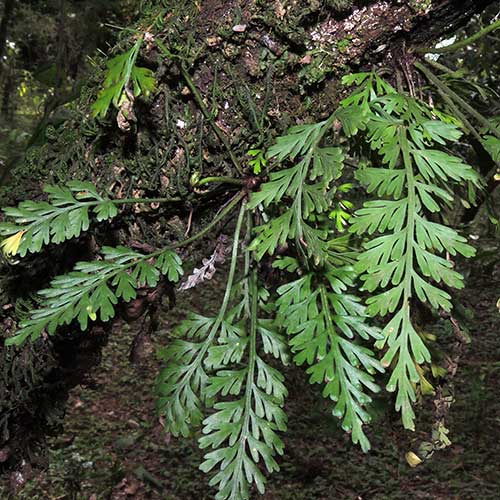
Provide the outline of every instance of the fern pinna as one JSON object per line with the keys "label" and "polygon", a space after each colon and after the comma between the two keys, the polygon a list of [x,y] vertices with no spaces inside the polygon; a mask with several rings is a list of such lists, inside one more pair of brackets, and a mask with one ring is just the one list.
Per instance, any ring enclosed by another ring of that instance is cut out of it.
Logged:
{"label": "fern pinna", "polygon": [[[258,170],[266,169],[267,179],[248,196],[248,190],[259,183],[233,182],[244,186],[206,227],[190,238],[146,255],[123,247],[103,247],[97,261],[77,263],[73,272],[52,279],[50,287],[40,292],[39,304],[19,324],[18,333],[7,341],[12,345],[55,333],[59,326],[76,324],[84,330],[95,320],[110,321],[119,300],[131,301],[141,286],[155,287],[162,276],[175,283],[183,272],[176,250],[202,237],[239,207],[225,292],[219,311],[212,317],[192,312],[173,332],[174,339],[158,352],[165,366],[157,379],[158,411],[164,418],[166,430],[176,436],[196,435],[205,455],[200,468],[211,475],[210,484],[218,489],[217,500],[248,500],[253,486],[263,493],[266,474],[279,469],[277,458],[284,450],[282,435],[288,425],[284,407],[287,390],[279,365],[305,365],[311,384],[321,384],[323,396],[332,401],[332,412],[365,452],[371,448],[364,425],[370,421],[371,396],[380,390],[378,373],[388,378],[387,391],[396,393],[396,407],[406,428],[414,429],[414,404],[418,395],[424,365],[432,360],[429,349],[413,318],[417,301],[448,312],[452,307],[449,289],[464,286],[451,258],[457,254],[471,257],[475,250],[454,230],[439,222],[439,211],[454,201],[453,183],[481,186],[475,170],[447,151],[447,146],[460,138],[461,132],[445,114],[397,91],[374,72],[345,76],[344,85],[356,85],[354,90],[328,118],[317,123],[294,126],[260,157]],[[16,208],[4,209],[6,220],[0,224],[4,253],[11,259],[41,250],[44,245],[59,244],[88,230],[93,220],[106,221],[118,215],[120,204],[165,202],[169,199],[114,199],[100,194],[91,183],[72,182],[66,188],[47,186],[47,201],[24,201]],[[353,144],[371,151],[355,170],[354,179],[346,183],[345,158]],[[344,199],[356,182],[375,198],[351,214],[352,202]],[[261,279],[261,260],[270,259],[280,283],[266,285]],[[109,108],[107,100],[102,106],[102,116]]]}

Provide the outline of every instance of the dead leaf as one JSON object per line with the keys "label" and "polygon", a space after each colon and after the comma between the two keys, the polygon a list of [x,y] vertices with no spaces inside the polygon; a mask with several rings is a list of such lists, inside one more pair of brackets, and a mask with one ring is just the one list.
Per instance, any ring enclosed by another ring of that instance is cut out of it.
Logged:
{"label": "dead leaf", "polygon": [[410,466],[410,467],[414,468],[421,464],[423,460],[419,458],[414,452],[410,451],[406,453],[405,457],[407,462]]}
{"label": "dead leaf", "polygon": [[2,463],[6,461],[9,458],[11,451],[9,447],[5,447],[1,449],[0,450],[0,463]]}
{"label": "dead leaf", "polygon": [[306,54],[303,58],[299,60],[299,63],[303,65],[305,65],[310,64],[312,60],[312,56],[310,54]]}
{"label": "dead leaf", "polygon": [[286,11],[281,1],[279,0],[277,0],[274,4],[274,10],[276,15],[278,19],[283,19],[286,13]]}
{"label": "dead leaf", "polygon": [[131,123],[137,121],[134,111],[133,106],[134,108],[135,97],[133,93],[130,89],[126,88],[125,89],[120,100],[119,111],[116,118],[118,127],[125,132],[129,132],[131,129]]}
{"label": "dead leaf", "polygon": [[183,282],[179,286],[178,290],[186,290],[194,287],[203,282],[211,279],[216,271],[216,264],[220,264],[224,263],[227,250],[228,237],[225,235],[220,235],[218,239],[216,247],[209,259],[202,259],[202,268],[195,268],[190,276]]}

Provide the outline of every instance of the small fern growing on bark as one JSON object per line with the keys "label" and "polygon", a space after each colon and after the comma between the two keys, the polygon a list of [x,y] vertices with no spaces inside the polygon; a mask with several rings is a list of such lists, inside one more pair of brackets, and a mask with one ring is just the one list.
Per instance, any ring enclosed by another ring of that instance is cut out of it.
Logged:
{"label": "small fern growing on bark", "polygon": [[[459,139],[462,132],[420,101],[398,92],[374,72],[347,76],[343,82],[356,88],[328,118],[317,123],[294,126],[258,160],[270,174],[267,180],[249,194],[257,182],[232,178],[232,184],[244,186],[206,227],[192,237],[146,255],[124,247],[103,247],[99,260],[78,263],[73,271],[53,279],[48,288],[40,292],[39,306],[30,312],[8,344],[17,344],[55,333],[59,326],[76,324],[83,330],[94,320],[109,321],[119,300],[132,301],[140,286],[155,287],[163,274],[170,282],[177,282],[183,272],[177,249],[198,240],[239,207],[225,292],[219,311],[213,317],[192,313],[174,330],[174,339],[158,353],[165,366],[157,379],[158,411],[164,418],[166,429],[176,437],[197,433],[200,447],[206,451],[201,469],[213,475],[210,484],[218,488],[217,500],[248,500],[253,485],[262,493],[265,487],[264,468],[270,473],[279,469],[277,458],[285,450],[281,436],[288,424],[283,404],[287,395],[285,378],[278,368],[291,360],[299,366],[306,365],[310,384],[321,384],[323,396],[332,401],[332,412],[365,452],[371,448],[365,426],[370,420],[371,396],[380,390],[377,374],[388,371],[387,391],[396,392],[396,407],[406,428],[414,429],[414,410],[423,364],[431,362],[430,352],[416,326],[412,314],[416,301],[427,303],[431,308],[449,311],[453,305],[448,288],[462,288],[463,280],[448,256],[472,256],[475,250],[454,230],[438,222],[437,214],[454,200],[451,184],[466,182],[479,186],[479,178],[472,168],[446,151],[446,145]],[[17,208],[4,209],[6,220],[0,224],[4,251],[10,258],[40,251],[44,245],[59,244],[88,230],[93,220],[106,221],[118,215],[119,204],[169,202],[165,199],[111,199],[98,193],[92,183],[72,182],[66,188],[47,186],[47,202],[22,201]],[[342,199],[350,187],[342,181],[345,159],[350,141],[360,141],[376,154],[376,163],[357,167],[354,180],[376,199],[367,201],[354,214],[348,213],[352,203]],[[260,261],[270,258],[280,281],[278,287],[261,281]],[[375,325],[374,317],[384,318],[382,329]],[[340,234],[348,220],[351,235]],[[104,115],[110,100],[98,112]]]}

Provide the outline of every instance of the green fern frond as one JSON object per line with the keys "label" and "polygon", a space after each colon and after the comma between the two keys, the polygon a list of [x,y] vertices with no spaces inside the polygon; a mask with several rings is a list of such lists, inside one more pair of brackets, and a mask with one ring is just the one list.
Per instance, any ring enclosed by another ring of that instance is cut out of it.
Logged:
{"label": "green fern frond", "polygon": [[289,240],[295,240],[297,246],[301,247],[304,252],[317,263],[324,262],[329,258],[327,237],[328,233],[322,228],[317,227],[314,221],[317,215],[328,210],[333,202],[333,181],[341,176],[344,157],[341,147],[320,147],[320,142],[333,125],[335,113],[330,118],[317,124],[292,127],[287,135],[278,137],[276,143],[269,149],[267,157],[279,162],[292,161],[302,157],[294,166],[271,173],[269,181],[262,185],[260,191],[252,193],[248,209],[254,209],[261,205],[265,208],[286,200],[291,200],[290,206],[285,212],[268,223],[256,228],[257,236],[251,244],[250,249],[255,251],[255,256],[259,260],[267,253],[272,255],[279,245],[283,245]]}
{"label": "green fern frond", "polygon": [[[414,415],[412,404],[416,399],[415,385],[419,383],[418,365],[430,361],[430,354],[412,323],[410,299],[414,297],[436,309],[451,310],[451,296],[431,282],[457,288],[462,288],[462,276],[452,269],[454,264],[436,254],[445,251],[452,255],[459,253],[468,257],[474,255],[474,249],[452,229],[426,219],[425,210],[435,213],[440,211],[443,204],[449,204],[453,199],[449,186],[452,181],[479,184],[478,176],[471,167],[455,157],[431,146],[457,140],[462,135],[456,126],[439,120],[432,120],[432,111],[418,101],[390,91],[381,97],[373,86],[369,94],[366,128],[367,138],[372,148],[377,151],[388,168],[367,168],[359,170],[356,175],[368,190],[386,198],[365,202],[364,207],[356,212],[352,220],[351,231],[360,235],[380,234],[364,244],[365,250],[359,255],[357,269],[361,274],[365,289],[371,292],[382,290],[367,299],[367,311],[371,316],[396,313],[383,330],[383,339],[377,342],[378,348],[389,347],[382,360],[384,367],[392,366],[392,373],[387,387],[389,391],[397,391],[396,408],[401,411],[405,427],[414,429]],[[343,105],[351,106],[358,101],[346,100]]]}
{"label": "green fern frond", "polygon": [[197,427],[203,419],[203,408],[210,401],[207,392],[208,376],[206,370],[207,360],[210,366],[214,363],[213,356],[209,358],[209,350],[214,344],[218,336],[227,336],[227,330],[232,327],[226,320],[226,315],[231,297],[236,268],[240,235],[245,207],[243,203],[239,214],[233,241],[231,263],[224,298],[217,316],[213,318],[209,318],[198,315],[191,315],[176,328],[175,335],[177,339],[165,348],[159,351],[159,357],[166,363],[166,367],[161,372],[157,380],[156,391],[159,397],[157,405],[158,412],[166,417],[165,422],[166,429],[174,435],[188,436],[193,428]]}
{"label": "green fern frond", "polygon": [[3,208],[5,216],[13,222],[0,222],[0,235],[6,236],[23,233],[17,253],[22,257],[28,252],[39,252],[43,246],[51,242],[57,244],[77,236],[88,229],[90,224],[90,211],[92,211],[98,221],[106,220],[115,216],[118,211],[112,201],[100,195],[91,183],[76,181],[70,181],[68,187],[46,186],[44,190],[48,196],[48,201],[22,201],[17,208]]}
{"label": "green fern frond", "polygon": [[157,201],[169,201],[164,198],[142,199],[113,199],[100,195],[93,183],[82,181],[69,181],[66,187],[51,185],[46,186],[44,190],[48,197],[48,201],[23,201],[16,207],[3,208],[3,212],[8,220],[0,223],[0,235],[16,240],[16,247],[9,254],[24,257],[28,252],[33,253],[39,252],[44,246],[50,243],[59,244],[69,239],[77,237],[83,232],[89,229],[91,217],[95,217],[98,222],[113,219],[118,213],[117,205],[129,203],[151,203]]}
{"label": "green fern frond", "polygon": [[326,275],[327,284],[314,285],[319,277],[309,274],[279,288],[277,304],[279,313],[278,322],[283,325],[290,337],[290,343],[296,365],[309,364],[307,372],[310,376],[310,382],[324,384],[323,396],[334,401],[333,415],[342,419],[342,429],[351,433],[353,442],[360,445],[365,452],[371,448],[363,429],[363,424],[370,422],[370,416],[366,406],[371,402],[370,396],[364,391],[378,392],[379,388],[372,377],[376,371],[382,372],[383,368],[370,350],[356,343],[355,337],[359,336],[365,339],[379,339],[380,334],[377,328],[368,326],[365,322],[366,314],[356,298],[346,293],[347,288],[352,285],[353,270],[339,268],[330,270]]}
{"label": "green fern frond", "polygon": [[[214,403],[215,412],[204,420],[203,435],[199,440],[201,449],[212,448],[206,455],[200,468],[205,472],[211,472],[215,467],[219,467],[209,484],[218,487],[217,500],[246,500],[250,498],[250,488],[254,483],[260,493],[264,493],[266,479],[258,465],[261,460],[269,473],[280,470],[274,456],[283,454],[284,445],[277,433],[286,430],[287,419],[283,409],[284,400],[287,394],[283,375],[264,361],[258,352],[258,339],[262,342],[265,351],[284,360],[284,343],[278,333],[270,330],[261,324],[257,316],[258,310],[257,274],[254,270],[249,278],[246,301],[250,302],[248,323],[250,329],[236,328],[228,331],[229,335],[219,339],[219,345],[210,348],[219,368],[210,381],[208,391],[212,397],[232,399]],[[230,363],[239,367],[235,369],[226,369]],[[238,308],[243,314],[245,320],[245,308]],[[245,354],[246,360],[242,362]]]}
{"label": "green fern frond", "polygon": [[[286,363],[288,359],[288,349],[285,339],[276,331],[272,320],[258,317],[259,301],[266,300],[267,294],[258,289],[256,271],[249,272],[249,250],[246,251],[245,277],[237,285],[233,285],[238,255],[239,234],[245,206],[241,208],[233,244],[233,253],[224,300],[218,315],[214,318],[192,315],[182,322],[173,334],[178,338],[160,352],[160,357],[166,364],[158,379],[157,390],[159,394],[158,407],[160,413],[165,416],[165,428],[175,435],[189,435],[192,429],[203,423],[203,436],[198,440],[201,449],[209,449],[200,468],[207,473],[218,468],[209,483],[218,488],[217,500],[245,500],[249,498],[251,488],[254,483],[260,492],[264,491],[266,479],[258,464],[262,461],[269,473],[279,469],[274,455],[283,453],[283,443],[276,432],[286,430],[286,416],[282,408],[287,392],[283,383],[284,377],[264,360],[258,349]],[[204,419],[205,410],[212,407],[214,411]],[[229,309],[229,301],[237,302]]]}
{"label": "green fern frond", "polygon": [[94,117],[105,117],[111,104],[118,108],[126,90],[130,88],[131,91],[135,97],[142,95],[148,96],[155,88],[156,84],[154,74],[150,69],[136,66],[135,64],[139,53],[142,42],[142,37],[139,37],[135,44],[130,50],[107,61],[107,72],[103,87],[99,93],[96,101],[92,106],[92,113]]}
{"label": "green fern frond", "polygon": [[87,328],[89,320],[94,321],[99,317],[101,321],[107,321],[115,315],[115,307],[119,299],[130,301],[136,297],[138,288],[142,286],[154,287],[158,283],[161,273],[167,274],[176,281],[182,273],[180,258],[172,251],[167,249],[155,254],[144,255],[124,247],[103,247],[103,259],[91,262],[80,262],[75,265],[74,271],[54,278],[50,283],[50,287],[39,292],[39,307],[31,311],[29,317],[21,321],[16,335],[5,340],[7,345],[19,345],[29,338],[33,341],[40,337],[44,331],[53,335],[59,326],[68,325],[76,319],[83,331]]}

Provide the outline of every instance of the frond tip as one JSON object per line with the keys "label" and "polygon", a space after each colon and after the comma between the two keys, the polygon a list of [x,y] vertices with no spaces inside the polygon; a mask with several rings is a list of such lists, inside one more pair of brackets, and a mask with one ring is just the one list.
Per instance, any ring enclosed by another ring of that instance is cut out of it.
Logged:
{"label": "frond tip", "polygon": [[4,239],[0,244],[2,251],[6,257],[11,257],[17,254],[22,238],[26,231],[22,230],[17,232],[9,237]]}

